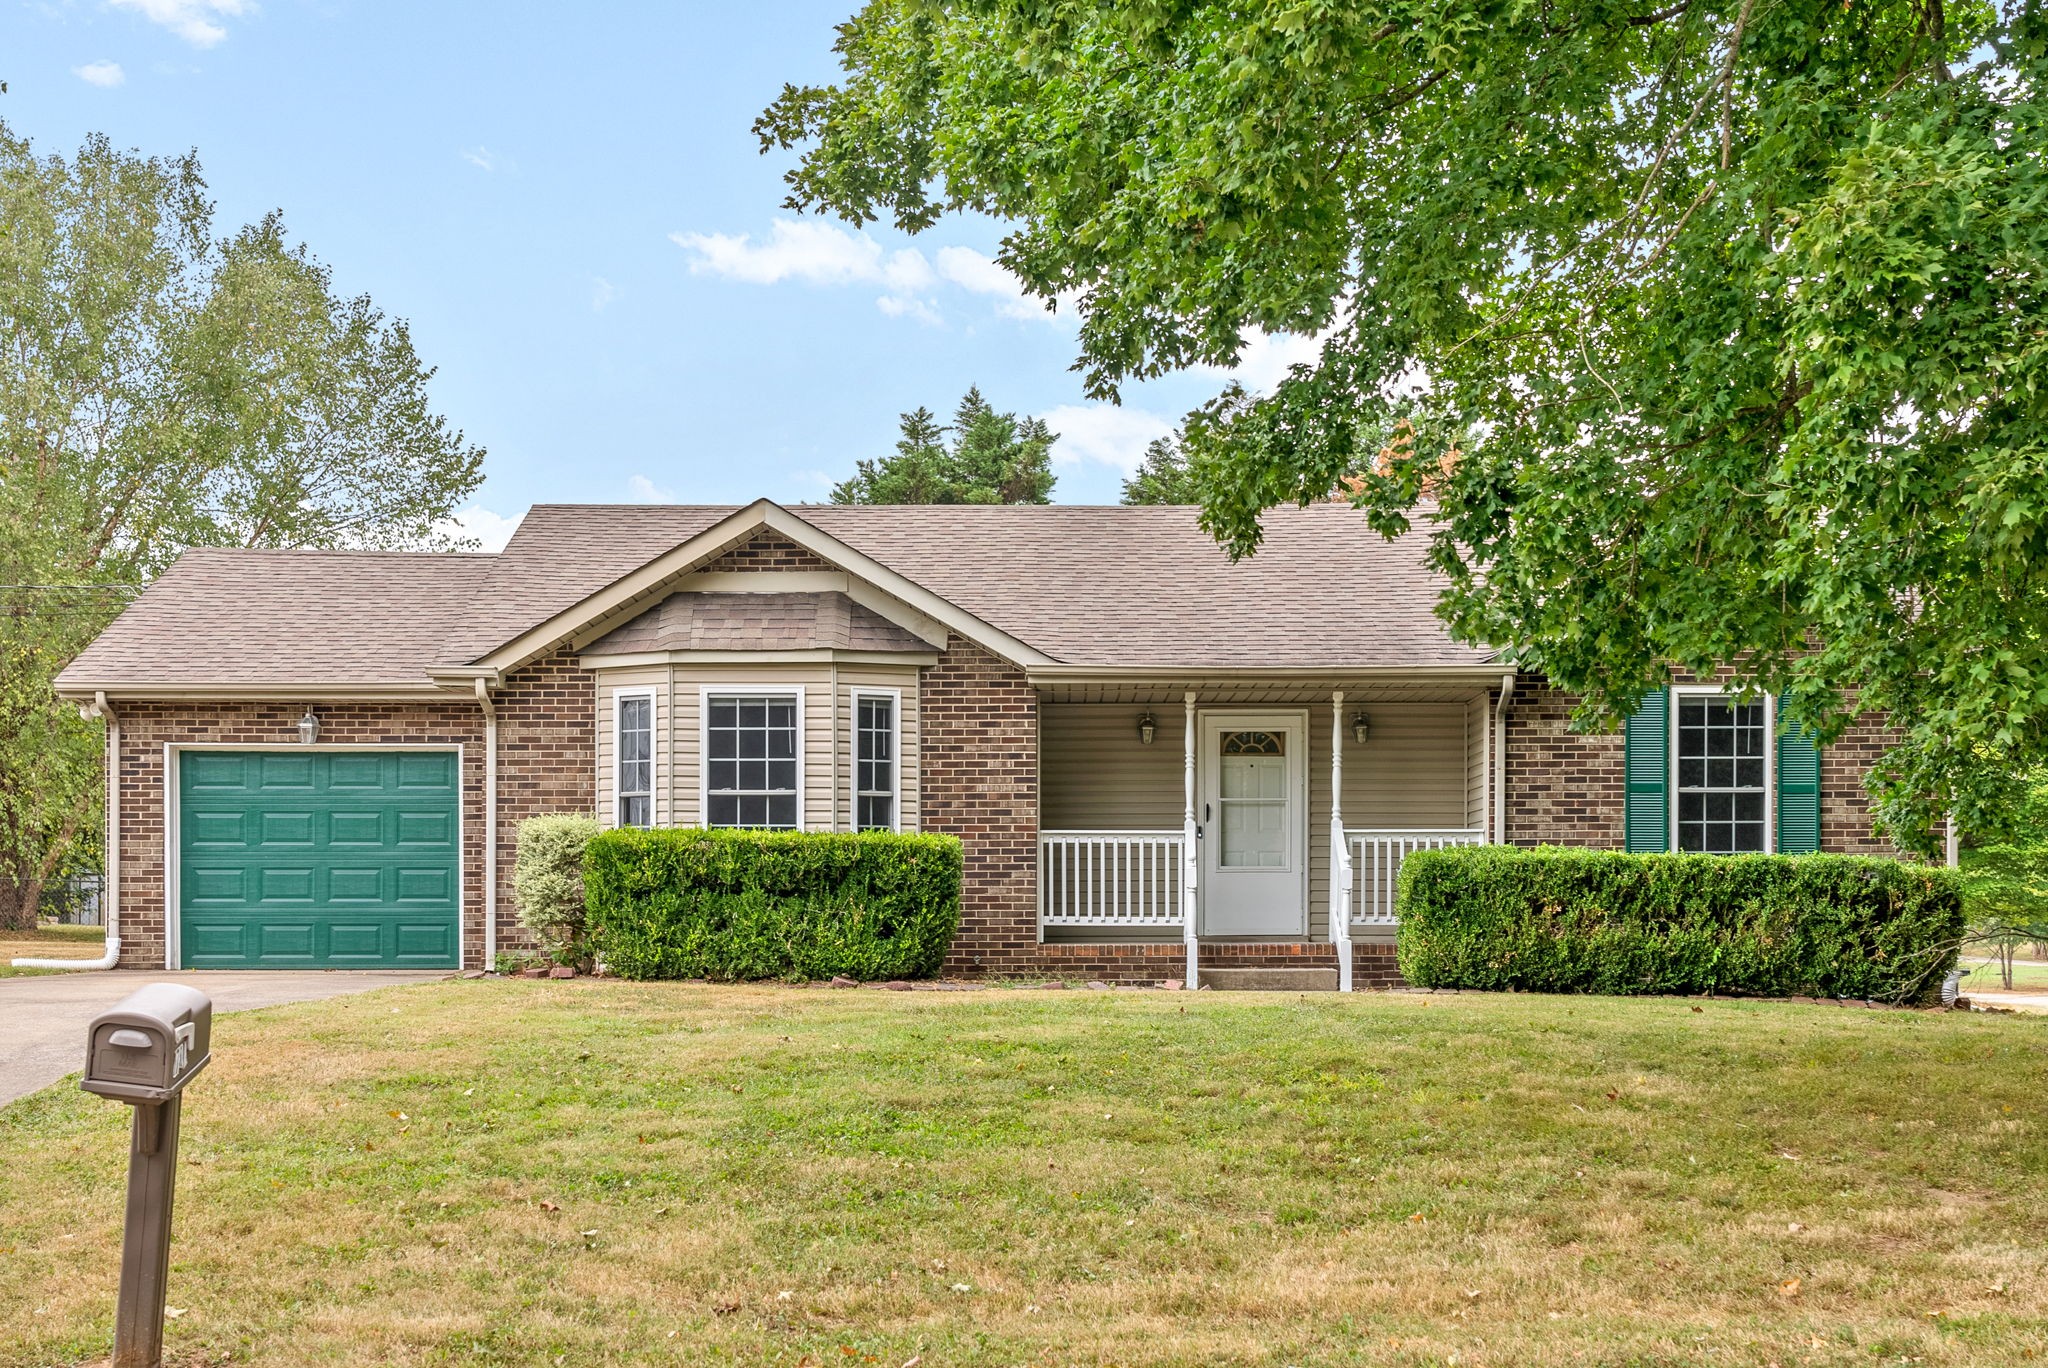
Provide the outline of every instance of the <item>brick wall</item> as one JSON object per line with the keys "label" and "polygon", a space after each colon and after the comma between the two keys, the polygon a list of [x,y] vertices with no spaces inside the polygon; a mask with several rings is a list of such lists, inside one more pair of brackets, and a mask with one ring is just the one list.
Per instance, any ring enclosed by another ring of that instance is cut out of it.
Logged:
{"label": "brick wall", "polygon": [[[121,850],[117,914],[124,969],[165,967],[166,744],[296,745],[304,703],[207,702],[129,702],[114,707],[121,724],[120,789]],[[590,812],[595,789],[595,702],[593,677],[557,654],[510,675],[496,698],[500,718],[498,931],[500,946],[524,944],[510,891],[517,822],[538,812]],[[313,702],[323,745],[462,745],[463,945],[466,967],[483,967],[484,729],[481,711],[472,701],[453,699],[401,703]]]}
{"label": "brick wall", "polygon": [[[122,942],[120,968],[165,968],[166,744],[296,745],[304,703],[216,702],[122,702],[113,708],[121,725],[120,780],[120,858],[116,931]],[[474,703],[433,701],[414,703],[313,703],[324,744],[458,744],[464,747],[461,804],[464,831],[462,937],[471,964],[481,963],[483,811],[482,716]]]}
{"label": "brick wall", "polygon": [[595,674],[576,667],[571,653],[560,652],[540,659],[507,676],[494,698],[499,718],[498,810],[500,841],[498,860],[499,947],[520,948],[532,944],[517,920],[512,884],[518,825],[530,815],[595,812],[597,777],[597,712]]}
{"label": "brick wall", "polygon": [[[1621,734],[1581,734],[1570,731],[1569,718],[1578,698],[1525,675],[1507,711],[1507,840],[1519,845],[1552,844],[1616,850],[1623,848],[1624,738]],[[1895,846],[1872,831],[1871,802],[1863,784],[1864,775],[1896,738],[1875,715],[1865,715],[1836,742],[1822,749],[1822,799],[1821,850],[1831,853],[1896,855]]]}
{"label": "brick wall", "polygon": [[761,529],[745,541],[700,567],[701,572],[751,572],[833,571],[839,568],[769,529]]}
{"label": "brick wall", "polygon": [[920,762],[921,830],[960,836],[965,860],[960,928],[943,970],[949,974],[981,976],[1031,972],[1041,960],[1036,930],[1038,809],[1037,697],[1022,670],[958,636],[951,636],[938,664],[920,670],[921,744]]}

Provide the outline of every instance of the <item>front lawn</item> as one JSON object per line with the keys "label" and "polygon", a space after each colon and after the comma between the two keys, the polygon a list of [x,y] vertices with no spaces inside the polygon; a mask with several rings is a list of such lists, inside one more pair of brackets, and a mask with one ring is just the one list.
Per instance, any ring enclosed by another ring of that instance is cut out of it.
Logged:
{"label": "front lawn", "polygon": [[105,928],[96,926],[46,925],[32,931],[0,930],[0,977],[69,972],[65,970],[16,969],[11,965],[12,958],[27,957],[90,960],[98,958],[105,950]]}
{"label": "front lawn", "polygon": [[[459,980],[225,1017],[188,1105],[171,1288],[170,1362],[188,1364],[660,1363],[1120,1365],[2012,1364],[2048,1354],[2048,1274],[2040,1253],[2048,1020],[1747,1003],[1494,996],[852,991]],[[106,1354],[114,1292],[127,1111],[63,1084],[0,1112],[0,1364],[71,1364]]]}

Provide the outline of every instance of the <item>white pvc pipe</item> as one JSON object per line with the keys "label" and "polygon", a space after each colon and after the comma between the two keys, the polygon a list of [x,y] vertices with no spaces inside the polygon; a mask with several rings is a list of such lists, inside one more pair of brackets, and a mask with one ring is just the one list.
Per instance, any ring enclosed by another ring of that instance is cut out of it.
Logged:
{"label": "white pvc pipe", "polygon": [[120,945],[116,924],[118,904],[120,835],[119,812],[119,722],[108,703],[105,691],[96,693],[94,702],[81,708],[81,713],[88,718],[99,717],[107,722],[107,763],[106,836],[103,845],[105,860],[105,882],[102,897],[106,936],[104,954],[94,960],[56,959],[28,957],[12,959],[12,967],[60,970],[111,970],[118,964]]}

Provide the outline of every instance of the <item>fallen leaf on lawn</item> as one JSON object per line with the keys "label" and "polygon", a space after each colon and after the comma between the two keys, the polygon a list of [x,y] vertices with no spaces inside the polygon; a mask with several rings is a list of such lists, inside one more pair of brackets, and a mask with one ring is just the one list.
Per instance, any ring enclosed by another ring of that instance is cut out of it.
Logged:
{"label": "fallen leaf on lawn", "polygon": [[951,1285],[951,1290],[957,1293],[967,1293],[973,1290],[971,1284],[961,1283],[955,1283]]}
{"label": "fallen leaf on lawn", "polygon": [[540,1209],[545,1212],[556,1212],[560,1210],[559,1204],[551,1201],[543,1200],[539,1204]]}
{"label": "fallen leaf on lawn", "polygon": [[922,1361],[921,1355],[914,1355],[902,1365],[902,1368],[918,1368]]}
{"label": "fallen leaf on lawn", "polygon": [[1798,1222],[1789,1222],[1788,1227],[1788,1233],[1800,1233],[1804,1228],[1803,1224]]}
{"label": "fallen leaf on lawn", "polygon": [[1418,1212],[1410,1215],[1408,1219],[1411,1223],[1425,1223],[1426,1219],[1424,1215]]}
{"label": "fallen leaf on lawn", "polygon": [[1704,1009],[1696,1005],[1691,1007],[1691,1011],[1694,1013],[1702,1013]]}
{"label": "fallen leaf on lawn", "polygon": [[175,1318],[184,1316],[187,1313],[185,1308],[180,1308],[165,1306],[165,1313],[169,1316]]}
{"label": "fallen leaf on lawn", "polygon": [[721,1301],[714,1304],[713,1309],[714,1314],[721,1316],[733,1314],[739,1310],[742,1304],[737,1301]]}
{"label": "fallen leaf on lawn", "polygon": [[600,1233],[598,1229],[587,1229],[579,1232],[580,1236],[587,1239],[597,1236]]}
{"label": "fallen leaf on lawn", "polygon": [[1610,1090],[1605,1094],[1608,1100],[1618,1100],[1619,1094],[1618,1090]]}
{"label": "fallen leaf on lawn", "polygon": [[1796,1276],[1779,1283],[1778,1292],[1780,1296],[1788,1299],[1797,1297],[1800,1293],[1802,1285],[1802,1280]]}
{"label": "fallen leaf on lawn", "polygon": [[777,1293],[777,1300],[782,1301],[792,1300],[794,1294],[792,1290],[784,1290]]}
{"label": "fallen leaf on lawn", "polygon": [[1464,1296],[1469,1300],[1475,1300],[1481,1295],[1479,1290],[1475,1289],[1468,1289],[1464,1291]]}

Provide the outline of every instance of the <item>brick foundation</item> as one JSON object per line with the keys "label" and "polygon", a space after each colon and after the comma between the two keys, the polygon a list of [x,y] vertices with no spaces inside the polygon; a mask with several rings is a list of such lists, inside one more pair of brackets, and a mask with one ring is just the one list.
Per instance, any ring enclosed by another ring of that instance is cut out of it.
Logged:
{"label": "brick foundation", "polygon": [[[1096,980],[1113,983],[1151,983],[1184,978],[1186,949],[1181,942],[1153,942],[1141,944],[1052,944],[1037,946],[1030,972],[1067,980]],[[1338,962],[1335,947],[1327,942],[1276,942],[1272,943],[1205,943],[1199,949],[1199,967],[1207,969],[1269,968],[1296,969],[1336,969]],[[1356,989],[1390,988],[1402,986],[1393,945],[1386,942],[1353,942],[1353,982]]]}

